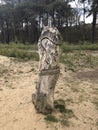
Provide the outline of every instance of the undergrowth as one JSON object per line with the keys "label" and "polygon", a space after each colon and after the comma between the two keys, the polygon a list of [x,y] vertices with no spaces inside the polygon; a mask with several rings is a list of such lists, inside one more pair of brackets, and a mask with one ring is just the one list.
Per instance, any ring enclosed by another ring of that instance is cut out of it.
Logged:
{"label": "undergrowth", "polygon": [[9,57],[13,57],[23,60],[31,60],[31,59],[39,61],[37,60],[39,59],[38,54],[36,50],[37,49],[36,45],[31,45],[17,44],[8,44],[10,45],[4,44],[5,45],[1,44],[0,45],[0,55],[8,56]]}
{"label": "undergrowth", "polygon": [[58,116],[52,114],[46,115],[45,120],[49,122],[50,123],[59,123],[63,126],[67,126],[68,127],[70,123],[69,121],[69,117],[70,118],[74,117],[74,114],[72,110],[71,109],[67,109],[65,105],[65,101],[63,99],[59,99],[54,101],[54,106],[55,110],[59,113],[59,116]]}
{"label": "undergrowth", "polygon": [[94,43],[94,44],[87,42],[82,42],[75,44],[63,43],[61,47],[62,52],[64,53],[68,52],[72,52],[76,50],[88,50],[97,51],[98,49],[98,43]]}
{"label": "undergrowth", "polygon": [[[88,53],[86,52],[90,50],[95,51],[97,51],[98,49],[98,44],[96,43],[97,44],[83,43],[79,43],[74,45],[74,44],[63,43],[62,47],[61,45],[61,50],[62,54],[61,52],[60,62],[61,62],[67,65],[68,69],[72,69],[74,72],[74,68],[77,68],[77,66],[92,66],[90,67],[97,65],[98,65],[98,57],[94,57]],[[11,43],[9,44],[0,44],[0,55],[8,56],[9,57],[13,57],[24,60],[37,60],[38,62],[39,58],[37,51],[37,44],[32,44],[34,45],[29,44],[25,44],[25,45],[21,43],[15,44],[16,43]],[[82,51],[86,50],[85,51],[85,52]]]}
{"label": "undergrowth", "polygon": [[98,55],[94,56],[91,52],[83,51],[77,51],[75,50],[74,52],[64,53],[61,54],[60,58],[60,62],[64,64],[65,64],[66,68],[69,70],[75,71],[81,68],[86,67],[84,68],[88,67],[86,68],[92,68],[98,66]]}

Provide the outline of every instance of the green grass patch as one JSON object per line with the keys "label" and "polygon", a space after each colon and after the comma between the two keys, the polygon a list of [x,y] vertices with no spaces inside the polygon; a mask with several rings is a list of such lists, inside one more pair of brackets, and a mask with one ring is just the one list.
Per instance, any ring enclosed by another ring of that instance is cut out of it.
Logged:
{"label": "green grass patch", "polygon": [[[61,49],[62,53],[60,58],[60,62],[65,63],[69,70],[70,69],[74,71],[75,68],[77,68],[77,65],[81,66],[81,62],[83,66],[88,65],[86,66],[90,65],[91,66],[98,65],[98,57],[96,58],[95,56],[95,58],[88,54],[88,55],[81,53],[83,49],[84,50],[96,50],[97,52],[98,48],[98,43],[94,44],[86,43],[80,43],[75,45],[73,44],[63,43],[63,46],[62,44]],[[31,44],[25,44],[25,45],[21,43],[15,44],[16,43],[12,43],[10,44],[0,44],[0,55],[2,55],[10,57],[14,57],[19,59],[28,60],[37,60],[38,62],[39,58],[37,51],[37,44],[29,45]]]}
{"label": "green grass patch", "polygon": [[65,105],[65,101],[63,99],[59,99],[54,101],[54,105],[55,109],[56,109],[61,113],[63,114],[61,115],[66,115],[68,119],[69,117],[70,119],[71,115],[73,115],[73,114],[72,110],[66,108]]}
{"label": "green grass patch", "polygon": [[45,118],[46,121],[52,122],[56,122],[57,124],[58,120],[55,116],[51,115],[47,115]]}
{"label": "green grass patch", "polygon": [[81,68],[85,67],[89,68],[96,67],[98,66],[98,53],[95,54],[97,55],[93,55],[92,52],[82,51],[77,51],[75,50],[74,52],[64,53],[61,54],[60,58],[60,62],[65,64],[67,69],[70,70],[75,71]]}
{"label": "green grass patch", "polygon": [[30,44],[25,44],[19,43],[15,44],[17,43],[4,44],[0,43],[0,48],[5,48],[10,49],[8,48],[13,49],[14,48],[15,50],[15,48],[23,50],[37,50],[37,44],[32,44],[34,45]]}
{"label": "green grass patch", "polygon": [[62,126],[66,126],[69,127],[69,121],[63,116],[62,115],[60,122]]}
{"label": "green grass patch", "polygon": [[16,44],[8,44],[10,45],[4,44],[5,45],[1,44],[0,45],[0,55],[8,56],[9,57],[13,57],[23,60],[32,60],[30,59],[35,60],[37,60],[38,62],[39,58],[38,53],[37,53],[35,45],[30,45]]}
{"label": "green grass patch", "polygon": [[96,126],[98,126],[98,120],[96,123]]}
{"label": "green grass patch", "polygon": [[92,103],[95,105],[97,111],[98,109],[98,98],[95,98]]}
{"label": "green grass patch", "polygon": [[61,125],[66,126],[68,127],[70,124],[69,119],[73,117],[75,117],[75,116],[72,110],[70,109],[66,109],[65,108],[64,113],[63,112],[59,118],[59,122],[60,120]]}
{"label": "green grass patch", "polygon": [[86,42],[83,43],[81,42],[77,44],[75,44],[63,43],[63,45],[61,47],[62,52],[64,53],[67,52],[65,53],[69,52],[73,52],[75,50],[88,50],[97,51],[98,49],[98,43],[94,43],[94,44]]}
{"label": "green grass patch", "polygon": [[63,126],[67,126],[68,127],[70,123],[69,120],[69,118],[75,117],[73,111],[70,109],[65,108],[65,101],[62,99],[57,99],[59,100],[55,100],[54,103],[55,111],[56,109],[59,114],[60,115],[56,117],[56,114],[55,116],[51,114],[50,115],[46,115],[46,117],[44,119],[49,122],[55,123],[56,122],[57,123],[58,122]]}
{"label": "green grass patch", "polygon": [[55,100],[54,102],[54,106],[58,111],[59,109],[59,112],[63,113],[67,110],[65,108],[65,104],[64,100],[60,99],[59,100]]}

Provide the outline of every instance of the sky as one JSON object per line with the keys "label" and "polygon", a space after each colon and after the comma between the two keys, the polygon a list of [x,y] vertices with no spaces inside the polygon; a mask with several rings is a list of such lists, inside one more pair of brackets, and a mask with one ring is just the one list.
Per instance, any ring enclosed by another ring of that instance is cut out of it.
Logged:
{"label": "sky", "polygon": [[[79,8],[84,6],[80,4],[79,5],[78,0],[73,1],[75,2],[70,2],[71,7],[75,8],[78,7]],[[93,18],[92,15],[88,17],[85,16],[85,23],[92,23]],[[81,15],[80,20],[83,21],[83,15]],[[86,6],[88,6],[87,4]]]}

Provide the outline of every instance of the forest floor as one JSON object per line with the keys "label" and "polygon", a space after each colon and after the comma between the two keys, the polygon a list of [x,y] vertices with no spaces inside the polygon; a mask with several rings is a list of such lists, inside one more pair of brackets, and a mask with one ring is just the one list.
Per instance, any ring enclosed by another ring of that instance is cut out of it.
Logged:
{"label": "forest floor", "polygon": [[[61,71],[55,90],[55,100],[63,100],[65,103],[66,112],[65,113],[61,113],[56,110],[51,114],[57,119],[57,122],[48,121],[46,120],[47,116],[40,114],[37,113],[32,103],[32,93],[34,93],[37,80],[38,80],[38,62],[36,61],[19,61],[13,58],[9,58],[4,56],[0,56],[0,130],[98,130],[98,66],[94,67],[80,67],[79,69],[75,70],[67,69],[65,65],[61,63],[60,65]],[[94,53],[93,55],[98,57],[98,52]]]}

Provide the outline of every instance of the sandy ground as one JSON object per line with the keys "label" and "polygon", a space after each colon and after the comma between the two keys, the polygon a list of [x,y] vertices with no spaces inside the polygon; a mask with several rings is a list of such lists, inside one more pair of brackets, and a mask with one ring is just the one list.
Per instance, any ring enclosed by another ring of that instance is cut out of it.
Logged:
{"label": "sandy ground", "polygon": [[[76,72],[71,72],[73,71],[67,70],[65,72],[65,68],[63,64],[61,64],[61,73],[55,89],[55,100],[59,99],[63,99],[64,100],[66,105],[66,109],[71,110],[74,116],[69,116],[71,117],[67,119],[67,121],[69,123],[68,127],[67,125],[62,125],[60,122],[56,123],[52,123],[48,122],[44,119],[45,117],[44,115],[36,113],[36,111],[32,103],[32,93],[34,93],[35,89],[35,85],[37,81],[38,77],[38,62],[31,61],[27,62],[20,62],[16,60],[2,56],[0,56],[0,130],[98,130],[98,68],[80,70]],[[52,114],[58,117],[58,113],[55,110]]]}

